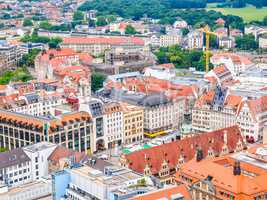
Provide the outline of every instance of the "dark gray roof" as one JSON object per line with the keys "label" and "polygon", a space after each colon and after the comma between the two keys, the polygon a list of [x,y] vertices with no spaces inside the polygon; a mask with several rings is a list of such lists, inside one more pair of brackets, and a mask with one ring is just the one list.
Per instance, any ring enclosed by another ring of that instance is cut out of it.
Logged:
{"label": "dark gray roof", "polygon": [[25,94],[26,100],[27,98],[28,103],[32,104],[33,103],[37,103],[38,102],[40,98],[38,94],[34,93],[30,93],[32,94]]}
{"label": "dark gray roof", "polygon": [[30,160],[30,159],[26,154],[21,148],[17,148],[7,152],[1,153],[0,154],[0,169],[16,165],[23,163],[31,161]]}
{"label": "dark gray roof", "polygon": [[166,96],[162,93],[154,93],[156,94],[147,95],[141,99],[138,103],[139,105],[149,107],[155,106],[168,103],[169,101]]}
{"label": "dark gray roof", "polygon": [[101,102],[93,100],[94,101],[90,101],[89,104],[89,106],[91,113],[93,117],[97,117],[103,115],[103,104]]}
{"label": "dark gray roof", "polygon": [[150,107],[168,103],[169,101],[166,96],[162,93],[156,93],[147,95],[140,93],[131,93],[121,90],[112,90],[110,94],[110,98],[120,101],[126,102],[130,104],[138,105],[139,106]]}

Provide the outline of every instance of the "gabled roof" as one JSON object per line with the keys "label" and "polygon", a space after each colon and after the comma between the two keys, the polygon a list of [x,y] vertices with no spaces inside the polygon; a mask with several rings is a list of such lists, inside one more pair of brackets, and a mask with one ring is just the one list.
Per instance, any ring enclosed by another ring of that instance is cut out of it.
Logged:
{"label": "gabled roof", "polygon": [[211,149],[213,150],[215,155],[219,155],[222,151],[224,144],[224,138],[227,138],[227,145],[229,152],[235,151],[238,141],[242,142],[244,146],[244,144],[242,136],[238,126],[234,126],[222,129],[207,133],[197,134],[195,136],[187,138],[173,142],[161,145],[147,149],[145,149],[128,154],[121,155],[126,158],[129,168],[143,174],[146,164],[150,167],[152,174],[157,174],[161,168],[161,166],[164,160],[167,161],[170,168],[175,168],[181,155],[186,162],[194,158],[196,152],[198,148],[202,149],[205,158],[208,154],[208,150]]}
{"label": "gabled roof", "polygon": [[87,157],[88,156],[84,153],[79,152],[77,151],[71,150],[61,146],[58,146],[51,154],[48,158],[48,161],[57,162],[61,159],[64,158],[69,158],[74,157],[74,161],[78,163]]}
{"label": "gabled roof", "polygon": [[22,148],[17,148],[10,151],[2,153],[0,153],[0,169],[6,168],[11,166],[18,165],[22,163],[29,162],[30,160],[30,159],[23,150]]}

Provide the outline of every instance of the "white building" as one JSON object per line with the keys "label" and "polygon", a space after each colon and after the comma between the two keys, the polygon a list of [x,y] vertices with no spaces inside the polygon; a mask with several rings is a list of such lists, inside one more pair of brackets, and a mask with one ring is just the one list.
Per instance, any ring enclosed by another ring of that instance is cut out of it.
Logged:
{"label": "white building", "polygon": [[171,79],[176,77],[176,72],[174,68],[174,66],[166,67],[166,65],[155,65],[157,66],[149,67],[145,68],[144,71],[144,76],[146,76],[151,77],[149,76],[155,77],[159,79],[167,80],[171,80]]}
{"label": "white building", "polygon": [[160,47],[166,47],[174,45],[180,45],[182,41],[182,36],[181,34],[173,33],[171,34],[161,35],[160,38]]}
{"label": "white building", "polygon": [[123,120],[123,112],[122,108],[119,103],[115,102],[111,102],[104,105],[104,119],[105,139],[105,146],[109,148],[114,148],[117,143],[119,146],[124,142],[123,137],[123,125],[124,127]]}
{"label": "white building", "polygon": [[231,49],[235,47],[235,42],[233,37],[219,37],[219,47],[229,49]]}
{"label": "white building", "polygon": [[69,199],[74,200],[85,200],[89,198],[92,199],[110,200],[114,198],[111,197],[112,191],[118,190],[122,193],[123,191],[127,192],[127,189],[133,186],[137,185],[139,180],[145,180],[146,183],[151,183],[150,178],[145,178],[141,175],[130,170],[125,168],[111,166],[109,167],[105,167],[104,172],[93,168],[93,166],[84,166],[79,168],[68,169],[67,171],[70,175],[70,181],[69,186],[66,190],[66,194]]}
{"label": "white building", "polygon": [[190,49],[202,49],[203,47],[203,33],[199,31],[192,31],[188,33],[187,38],[187,47]]}
{"label": "white building", "polygon": [[27,155],[21,148],[18,148],[7,152],[1,153],[0,154],[0,184],[5,185],[9,187],[13,187],[22,185],[31,181],[32,179],[31,175],[32,173],[31,164],[31,160]]}
{"label": "white building", "polygon": [[51,195],[52,193],[52,184],[51,180],[46,179],[42,179],[42,180],[37,181],[24,184],[18,187],[9,189],[7,187],[3,188],[0,187],[0,199],[3,200],[20,200],[39,199],[52,199]]}
{"label": "white building", "polygon": [[35,116],[40,116],[49,115],[53,114],[54,110],[54,107],[57,106],[61,105],[65,103],[65,101],[63,98],[59,97],[49,97],[46,99],[41,100],[38,94],[31,94],[33,95],[27,94],[29,95],[21,96],[20,98],[21,102],[25,102],[24,103],[11,108],[10,110],[15,112],[27,114]]}
{"label": "white building", "polygon": [[31,173],[32,180],[37,180],[41,178],[42,177],[47,177],[48,175],[48,158],[55,149],[57,146],[56,144],[45,142],[40,142],[23,148],[24,151],[31,160],[31,169],[32,175]]}
{"label": "white building", "polygon": [[262,35],[260,36],[259,37],[259,48],[263,48],[263,49],[267,48],[267,35]]}
{"label": "white building", "polygon": [[210,60],[213,65],[217,65],[224,64],[231,72],[234,76],[239,76],[240,74],[254,65],[251,60],[247,57],[232,53],[217,53],[219,54],[214,54],[210,59]]}

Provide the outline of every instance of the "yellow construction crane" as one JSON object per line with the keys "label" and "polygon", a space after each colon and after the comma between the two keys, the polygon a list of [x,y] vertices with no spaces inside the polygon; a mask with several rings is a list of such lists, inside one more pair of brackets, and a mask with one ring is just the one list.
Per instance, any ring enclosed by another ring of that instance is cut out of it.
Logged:
{"label": "yellow construction crane", "polygon": [[218,34],[214,32],[210,31],[210,29],[208,25],[206,25],[202,30],[203,33],[205,33],[205,40],[206,38],[205,43],[205,66],[206,74],[209,70],[209,64],[210,60],[209,55],[210,51],[209,53],[210,37],[210,35],[213,35],[218,36]]}

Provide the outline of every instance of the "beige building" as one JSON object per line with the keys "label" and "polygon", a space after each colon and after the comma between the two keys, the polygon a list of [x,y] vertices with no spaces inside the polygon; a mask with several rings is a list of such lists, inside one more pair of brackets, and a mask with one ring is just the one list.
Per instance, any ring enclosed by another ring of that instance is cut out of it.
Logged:
{"label": "beige building", "polygon": [[260,36],[259,37],[259,48],[267,48],[267,34],[265,34]]}
{"label": "beige building", "polygon": [[160,38],[160,47],[166,47],[174,45],[178,45],[181,44],[182,40],[182,36],[179,34],[167,34],[165,35],[161,35]]}
{"label": "beige building", "polygon": [[85,52],[95,56],[98,56],[102,54],[107,50],[113,48],[121,47],[127,49],[139,48],[143,48],[144,46],[144,40],[140,38],[136,37],[96,37],[92,38],[82,37],[80,38],[64,38],[64,39],[61,45],[62,48],[70,48],[77,52]]}
{"label": "beige building", "polygon": [[187,41],[187,45],[189,49],[201,49],[203,46],[203,33],[199,31],[193,31],[189,33],[187,37],[188,37]]}
{"label": "beige building", "polygon": [[[236,113],[239,105],[242,99],[241,97],[232,95],[225,96],[225,91],[219,91],[217,88],[217,91],[210,91],[203,95],[197,100],[195,105],[192,111],[192,126],[194,130],[199,131],[207,132],[231,126],[236,125],[237,122],[236,117]],[[217,98],[221,97],[221,99]]]}
{"label": "beige building", "polygon": [[144,110],[140,107],[132,105],[125,103],[120,103],[121,106],[123,111],[123,122],[124,120],[123,129],[123,138],[124,144],[128,144],[139,141],[143,140],[144,134]]}

